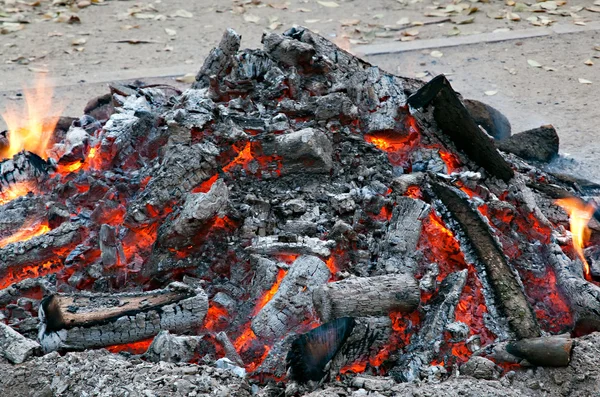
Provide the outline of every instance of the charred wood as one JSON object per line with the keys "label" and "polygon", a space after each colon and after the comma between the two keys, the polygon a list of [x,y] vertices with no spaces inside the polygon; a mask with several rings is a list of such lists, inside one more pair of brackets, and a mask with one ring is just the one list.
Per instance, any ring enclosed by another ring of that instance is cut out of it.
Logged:
{"label": "charred wood", "polygon": [[269,255],[285,253],[291,253],[305,255],[316,255],[326,257],[331,256],[331,249],[335,247],[335,241],[331,240],[324,241],[317,238],[299,236],[290,241],[286,241],[278,236],[267,236],[265,237],[256,237],[250,246],[245,249],[250,252],[260,254]]}
{"label": "charred wood", "polygon": [[399,357],[396,367],[392,369],[391,374],[396,380],[405,382],[419,379],[422,368],[428,366],[439,349],[443,338],[443,334],[447,324],[453,322],[455,317],[455,310],[466,282],[468,273],[466,269],[447,276],[441,284],[437,295],[432,298],[429,305],[424,308],[426,314],[420,331],[412,337],[406,352]]}
{"label": "charred wood", "polygon": [[324,262],[315,256],[302,256],[296,259],[283,279],[272,299],[258,312],[251,322],[251,327],[256,336],[270,340],[274,340],[282,337],[295,327],[311,318],[312,302],[311,295],[314,289],[326,283],[331,276],[329,270]]}
{"label": "charred wood", "polygon": [[386,316],[392,311],[399,311],[405,313],[410,313],[416,309],[420,301],[420,293],[417,282],[412,275],[398,274],[365,278],[363,277],[353,277],[340,281],[326,284],[315,289],[313,296],[314,306],[322,321],[328,321],[342,317]]}
{"label": "charred wood", "polygon": [[499,111],[491,106],[476,100],[464,99],[463,103],[476,123],[480,126],[485,129],[488,134],[492,136],[495,140],[500,141],[507,139],[511,136],[511,125],[508,119]]}
{"label": "charred wood", "polygon": [[0,322],[0,354],[14,364],[20,364],[27,360],[30,357],[40,352],[40,344],[25,337],[4,323]]}
{"label": "charred wood", "polygon": [[144,355],[149,361],[156,362],[162,361],[174,363],[189,362],[193,359],[200,342],[204,336],[180,336],[171,334],[168,330],[163,330],[156,335],[148,349]]}
{"label": "charred wood", "polygon": [[2,192],[9,188],[15,183],[26,182],[41,183],[47,178],[48,174],[53,168],[53,166],[34,153],[23,151],[13,156],[11,159],[7,159],[0,162],[0,198],[2,198]]}
{"label": "charred wood", "polygon": [[67,350],[76,350],[135,342],[152,337],[162,330],[184,333],[201,326],[208,309],[208,300],[204,290],[191,288],[182,283],[173,283],[166,289],[141,293],[107,294],[53,295],[43,301],[39,315],[42,322],[39,333],[39,339],[44,351]]}
{"label": "charred wood", "polygon": [[519,341],[509,342],[506,348],[509,353],[526,360],[531,364],[538,366],[553,367],[559,367],[566,366],[570,363],[573,340],[567,335],[554,335],[556,336],[543,337],[527,339],[523,339]]}
{"label": "charred wood", "polygon": [[414,109],[425,107],[432,103],[434,119],[441,130],[452,139],[457,148],[464,151],[472,160],[485,169],[492,175],[507,182],[514,176],[513,170],[495,147],[492,139],[483,132],[475,122],[444,75],[438,75],[407,100]]}
{"label": "charred wood", "polygon": [[0,206],[0,241],[12,235],[29,223],[43,220],[46,209],[44,196],[39,196],[27,195],[11,201],[6,204]]}
{"label": "charred wood", "polygon": [[497,303],[502,313],[508,320],[510,328],[519,339],[540,336],[540,329],[532,309],[527,300],[517,277],[509,265],[504,254],[491,234],[489,227],[481,217],[461,196],[448,186],[438,183],[433,183],[432,188],[436,195],[443,203],[460,225],[472,246],[477,257],[483,264],[486,270],[486,275],[493,289]]}
{"label": "charred wood", "polygon": [[217,78],[222,78],[232,66],[233,61],[233,57],[239,49],[241,41],[241,35],[240,35],[232,29],[227,29],[222,37],[222,38],[217,48],[212,49],[196,77],[196,83],[194,83],[193,88],[208,88],[209,84],[209,80],[213,75]]}
{"label": "charred wood", "polygon": [[558,155],[559,147],[559,137],[555,129],[552,125],[545,125],[538,128],[522,132],[511,137],[503,141],[496,142],[496,147],[502,151],[512,153],[526,160],[544,162],[548,162]]}

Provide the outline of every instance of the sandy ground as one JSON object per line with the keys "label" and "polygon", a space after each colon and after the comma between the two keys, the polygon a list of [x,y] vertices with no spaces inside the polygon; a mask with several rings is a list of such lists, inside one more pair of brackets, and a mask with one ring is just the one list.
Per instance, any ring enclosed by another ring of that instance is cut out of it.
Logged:
{"label": "sandy ground", "polygon": [[[149,82],[163,82],[182,87],[173,77],[196,72],[210,49],[218,43],[224,28],[232,27],[243,35],[242,47],[259,47],[263,30],[281,32],[295,24],[304,25],[360,53],[362,44],[392,43],[440,38],[454,39],[468,35],[526,29],[545,29],[544,25],[564,26],[591,25],[600,21],[600,2],[593,0],[577,0],[516,3],[511,0],[480,2],[473,0],[456,1],[442,0],[287,0],[222,1],[210,0],[104,1],[72,0],[36,1],[0,0],[0,28],[6,34],[0,34],[0,111],[10,105],[21,106],[20,86],[31,84],[37,73],[44,72],[56,83],[55,95],[64,105],[64,115],[78,116],[90,98],[107,92],[106,82],[139,78]],[[596,160],[600,147],[600,133],[596,123],[600,115],[600,58],[600,30],[485,44],[474,44],[366,57],[369,61],[397,74],[428,79],[440,73],[448,74],[453,84],[464,96],[482,100],[498,108],[510,118],[515,132],[550,122],[560,131],[562,152],[580,161],[593,179],[600,179],[600,166]],[[130,44],[131,40],[145,40],[149,43]],[[441,57],[431,56],[432,51],[442,52]],[[536,61],[542,67],[533,67],[528,61]],[[29,22],[15,26],[15,21]],[[580,83],[581,78],[593,84]]]}

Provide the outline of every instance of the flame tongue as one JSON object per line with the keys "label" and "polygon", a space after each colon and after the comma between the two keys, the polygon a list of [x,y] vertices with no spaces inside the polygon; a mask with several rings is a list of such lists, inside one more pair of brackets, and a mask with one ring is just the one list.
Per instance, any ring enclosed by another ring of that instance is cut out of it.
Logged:
{"label": "flame tongue", "polygon": [[592,204],[588,204],[581,200],[576,198],[566,198],[556,200],[555,203],[563,208],[570,215],[570,229],[572,234],[573,244],[576,253],[583,264],[585,277],[589,279],[590,273],[590,269],[583,252],[584,245],[589,239],[590,230],[587,226],[595,211],[595,206]]}
{"label": "flame tongue", "polygon": [[9,139],[9,145],[4,150],[0,151],[0,160],[6,158],[10,158],[22,150],[26,150],[34,153],[43,158],[47,158],[46,151],[54,130],[59,119],[59,110],[54,107],[52,103],[52,89],[46,85],[45,77],[42,75],[36,79],[34,88],[24,89],[24,95],[26,102],[26,108],[19,110],[12,108],[6,110],[1,115],[8,127]]}

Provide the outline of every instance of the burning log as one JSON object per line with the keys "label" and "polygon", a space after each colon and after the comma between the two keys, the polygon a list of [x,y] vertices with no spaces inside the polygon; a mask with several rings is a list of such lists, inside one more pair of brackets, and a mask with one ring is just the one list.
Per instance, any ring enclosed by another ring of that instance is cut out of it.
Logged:
{"label": "burning log", "polygon": [[[23,196],[0,206],[0,241],[12,235],[32,220],[41,220],[42,216],[46,210],[44,197],[40,196]],[[0,199],[0,204],[2,203],[2,199]]]}
{"label": "burning log", "polygon": [[223,211],[227,205],[228,199],[228,189],[223,180],[218,179],[211,187],[208,193],[190,193],[185,196],[184,202],[181,210],[178,215],[173,221],[161,226],[159,233],[160,237],[159,242],[160,246],[178,249],[192,245],[195,239],[202,231],[206,229],[219,213]]}
{"label": "burning log", "polygon": [[420,300],[420,291],[417,283],[413,276],[404,274],[369,277],[353,277],[340,281],[326,284],[316,288],[313,294],[314,306],[322,321],[326,322],[338,318],[347,317],[386,316],[392,311],[399,311],[403,313],[410,313],[418,307]]}
{"label": "burning log", "polygon": [[42,323],[39,332],[39,339],[44,351],[67,350],[75,350],[136,342],[153,336],[162,330],[166,330],[181,333],[189,332],[201,325],[208,310],[208,298],[202,289],[193,289],[182,283],[171,283],[167,289],[138,293],[127,293],[112,295],[107,294],[53,295],[45,299],[40,307],[39,314]]}
{"label": "burning log", "polygon": [[459,272],[453,273],[447,276],[441,284],[437,295],[431,299],[429,306],[425,311],[426,315],[421,328],[419,332],[411,338],[410,344],[405,352],[398,360],[397,365],[391,372],[392,376],[397,380],[406,382],[419,379],[422,367],[429,365],[435,355],[437,348],[437,344],[443,340],[443,334],[447,324],[453,322],[455,317],[455,310],[466,282],[468,273],[466,269]]}
{"label": "burning log", "polygon": [[409,105],[416,109],[425,107],[431,103],[433,107],[433,115],[436,122],[443,132],[451,138],[457,148],[462,150],[474,161],[493,175],[507,182],[514,176],[513,170],[495,147],[493,141],[477,125],[461,101],[457,93],[453,90],[445,76],[439,75],[433,79],[408,99]]}
{"label": "burning log", "polygon": [[11,158],[0,162],[0,200],[6,191],[16,184],[23,183],[39,183],[43,182],[52,168],[51,165],[36,154],[27,151],[23,151],[16,154]]}
{"label": "burning log", "polygon": [[36,354],[40,351],[40,344],[23,336],[4,323],[0,322],[0,354],[14,364],[20,364],[27,360],[30,357]]}
{"label": "burning log", "polygon": [[463,198],[451,188],[439,183],[433,183],[432,188],[436,195],[443,203],[460,225],[473,248],[474,252],[485,268],[488,279],[494,291],[497,303],[503,314],[508,320],[510,328],[519,339],[535,337],[540,336],[540,329],[532,309],[528,302],[516,275],[510,267],[500,247],[491,234],[489,228],[477,212],[473,210]]}
{"label": "burning log", "polygon": [[512,136],[506,140],[497,142],[496,147],[502,151],[512,153],[526,160],[530,160],[542,162],[548,162],[558,155],[559,147],[559,137],[555,129],[552,125],[545,125],[538,128],[528,130]]}
{"label": "burning log", "polygon": [[290,269],[281,282],[275,294],[256,315],[251,322],[251,328],[255,335],[262,338],[273,340],[280,338],[296,326],[311,319],[312,300],[311,295],[314,289],[326,283],[331,275],[326,263],[314,256],[301,256],[292,263]]}
{"label": "burning log", "polygon": [[514,342],[509,342],[505,349],[512,355],[525,359],[530,363],[537,366],[552,367],[558,367],[567,366],[571,359],[571,353],[573,345],[573,340],[567,335],[555,335],[555,336],[524,339]]}

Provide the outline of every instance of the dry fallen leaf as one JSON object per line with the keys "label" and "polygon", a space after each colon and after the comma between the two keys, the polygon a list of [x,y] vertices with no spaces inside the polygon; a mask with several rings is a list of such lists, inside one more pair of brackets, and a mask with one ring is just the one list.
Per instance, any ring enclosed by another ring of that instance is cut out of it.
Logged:
{"label": "dry fallen leaf", "polygon": [[517,74],[517,70],[515,68],[511,68],[505,67],[503,68],[508,71],[510,75],[515,75]]}
{"label": "dry fallen leaf", "polygon": [[458,27],[454,26],[448,33],[445,34],[448,36],[453,36],[460,35],[461,33],[460,29]]}
{"label": "dry fallen leaf", "polygon": [[422,78],[426,77],[429,73],[427,72],[420,72],[415,74],[415,78]]}
{"label": "dry fallen leaf", "polygon": [[521,19],[521,18],[518,14],[510,12],[507,12],[506,18],[512,21],[520,21]]}
{"label": "dry fallen leaf", "polygon": [[258,16],[250,14],[245,14],[243,17],[243,18],[246,22],[255,23],[259,23],[259,22],[261,18]]}
{"label": "dry fallen leaf", "polygon": [[360,19],[341,19],[340,22],[342,26],[354,26],[359,24],[360,23]]}
{"label": "dry fallen leaf", "polygon": [[78,38],[80,39],[75,39],[70,43],[74,46],[84,45],[87,41],[87,39],[83,38]]}
{"label": "dry fallen leaf", "polygon": [[173,17],[192,18],[193,18],[193,14],[191,12],[181,9],[179,10],[178,10],[174,13],[170,15]]}
{"label": "dry fallen leaf", "polygon": [[492,96],[497,94],[498,92],[499,91],[492,90],[490,91],[485,91],[484,94],[488,96]]}
{"label": "dry fallen leaf", "polygon": [[585,9],[591,12],[600,13],[600,7],[594,6],[590,7],[586,7]]}
{"label": "dry fallen leaf", "polygon": [[596,51],[600,51],[600,46],[594,46],[593,50],[594,49]]}
{"label": "dry fallen leaf", "polygon": [[543,65],[543,69],[546,71],[550,71],[551,72],[556,71],[556,69],[552,67],[544,66]]}
{"label": "dry fallen leaf", "polygon": [[166,28],[165,29],[165,33],[166,31],[167,35],[172,36],[176,36],[177,34],[177,33],[174,29]]}
{"label": "dry fallen leaf", "polygon": [[176,81],[190,84],[195,82],[196,81],[195,76],[195,74],[191,73],[186,74],[186,75],[178,77],[175,79]]}
{"label": "dry fallen leaf", "polygon": [[586,79],[580,78],[578,79],[579,83],[584,84],[593,84],[592,81]]}
{"label": "dry fallen leaf", "polygon": [[506,0],[506,5],[509,6],[515,6],[515,4],[516,4],[514,0]]}
{"label": "dry fallen leaf", "polygon": [[28,71],[29,70],[36,73],[48,73],[49,71],[48,69],[32,67],[28,67]]}
{"label": "dry fallen leaf", "polygon": [[46,35],[49,37],[58,37],[63,36],[63,33],[59,32],[50,32]]}
{"label": "dry fallen leaf", "polygon": [[589,66],[593,66],[594,64],[594,62],[590,59],[589,59],[585,61],[584,64]]}
{"label": "dry fallen leaf", "polygon": [[439,51],[435,50],[430,53],[431,56],[437,58],[441,58],[443,55],[443,53]]}
{"label": "dry fallen leaf", "polygon": [[458,17],[456,18],[452,18],[451,22],[458,25],[470,24],[474,22],[475,18],[476,17]]}
{"label": "dry fallen leaf", "polygon": [[340,7],[339,6],[339,4],[333,1],[317,1],[318,3],[319,4],[325,7],[332,8]]}
{"label": "dry fallen leaf", "polygon": [[396,22],[396,24],[401,25],[406,25],[410,23],[410,21],[408,17],[404,17],[402,18]]}
{"label": "dry fallen leaf", "polygon": [[275,30],[281,26],[284,25],[280,22],[274,22],[272,23],[268,26],[270,30]]}
{"label": "dry fallen leaf", "polygon": [[125,26],[121,26],[121,30],[125,30],[138,29],[140,28],[140,25],[123,25]]}
{"label": "dry fallen leaf", "polygon": [[308,24],[318,23],[321,20],[317,19],[308,19],[303,21]]}
{"label": "dry fallen leaf", "polygon": [[419,33],[419,31],[414,29],[410,30],[407,30],[401,33],[405,36],[409,36],[413,37],[418,35]]}
{"label": "dry fallen leaf", "polygon": [[269,3],[268,6],[275,9],[284,10],[288,8],[290,4],[290,2],[287,2],[283,3]]}
{"label": "dry fallen leaf", "polygon": [[543,66],[535,60],[528,59],[527,62],[531,67],[540,68]]}
{"label": "dry fallen leaf", "polygon": [[22,30],[25,26],[23,24],[17,23],[4,23],[4,24],[0,26],[0,34],[7,34],[15,32]]}

